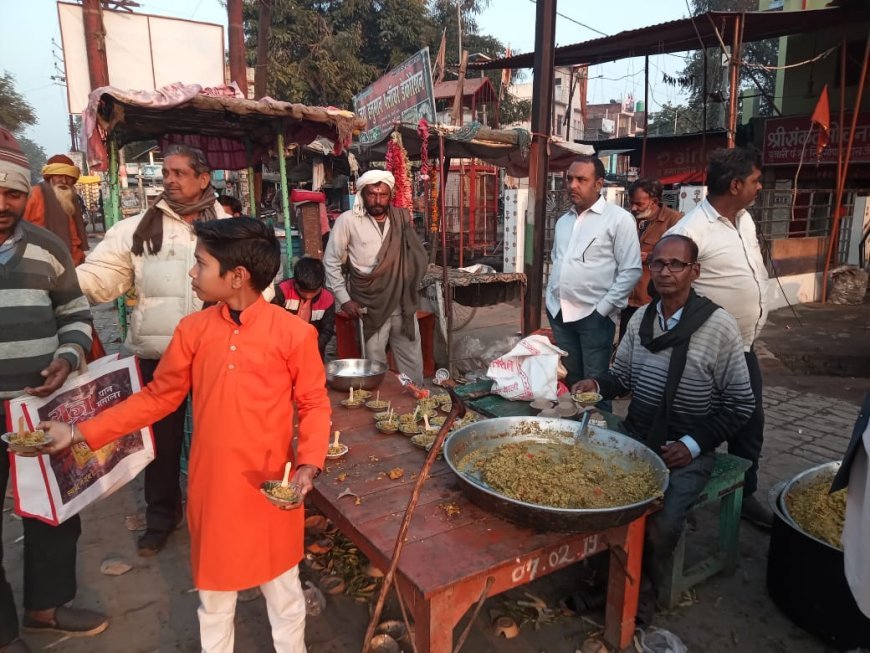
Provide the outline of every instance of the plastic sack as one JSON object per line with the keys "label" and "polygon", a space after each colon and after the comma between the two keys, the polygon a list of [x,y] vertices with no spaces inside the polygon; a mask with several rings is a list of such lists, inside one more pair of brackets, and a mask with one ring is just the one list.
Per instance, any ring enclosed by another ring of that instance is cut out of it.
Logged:
{"label": "plastic sack", "polygon": [[566,353],[551,343],[547,337],[542,335],[532,335],[523,339],[506,354],[492,361],[487,371],[487,377],[495,381],[491,391],[507,399],[529,401],[536,399],[556,400],[559,374],[560,360]]}
{"label": "plastic sack", "polygon": [[326,599],[322,592],[310,581],[305,581],[303,592],[305,600],[306,612],[306,616],[318,616],[322,613],[326,606]]}
{"label": "plastic sack", "polygon": [[667,630],[656,628],[651,628],[645,631],[640,631],[640,639],[641,651],[644,653],[688,653],[687,647],[677,635]]}

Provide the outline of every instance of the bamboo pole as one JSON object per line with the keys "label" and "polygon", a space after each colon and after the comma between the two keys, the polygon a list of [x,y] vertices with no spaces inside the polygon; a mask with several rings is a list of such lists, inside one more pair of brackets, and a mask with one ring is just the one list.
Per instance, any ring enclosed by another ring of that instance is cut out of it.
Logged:
{"label": "bamboo pole", "polygon": [[[118,223],[121,219],[120,200],[119,159],[119,149],[116,138],[112,135],[108,140],[109,159],[108,182],[108,204],[104,203],[104,223],[107,231],[112,226]],[[122,341],[126,338],[127,328],[126,300],[124,294],[116,300],[118,315],[119,328]]]}
{"label": "bamboo pole", "polygon": [[287,184],[284,135],[282,125],[282,131],[279,131],[277,138],[280,188],[283,222],[285,230],[286,256],[286,261],[284,273],[284,279],[292,278],[293,272],[293,264],[292,239],[290,219],[289,200],[289,190]]}

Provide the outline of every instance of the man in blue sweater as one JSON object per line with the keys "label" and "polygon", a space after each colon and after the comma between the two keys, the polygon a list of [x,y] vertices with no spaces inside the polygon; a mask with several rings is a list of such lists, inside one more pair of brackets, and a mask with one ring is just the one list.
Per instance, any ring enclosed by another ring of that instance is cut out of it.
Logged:
{"label": "man in blue sweater", "polygon": [[[41,397],[50,395],[62,385],[71,371],[78,368],[92,341],[91,312],[79,286],[69,249],[56,235],[22,220],[30,189],[30,170],[28,162],[15,139],[8,131],[0,128],[0,312],[0,418],[5,426],[4,400],[26,393]],[[89,610],[65,607],[76,595],[76,546],[81,529],[79,517],[75,516],[56,527],[31,518],[23,518],[24,544],[24,617],[21,629],[32,632],[46,631],[79,636],[98,634],[109,625],[106,617]],[[19,637],[19,621],[11,587],[0,564],[0,653],[26,653],[31,650]],[[10,463],[5,443],[0,443],[0,496],[5,496],[10,473]],[[0,563],[3,559],[2,523],[0,519]]]}
{"label": "man in blue sweater", "polygon": [[624,423],[626,431],[658,453],[671,471],[662,509],[648,519],[643,574],[637,620],[641,625],[650,623],[666,560],[672,555],[689,511],[712,474],[715,449],[738,431],[752,414],[755,404],[739,329],[733,317],[714,303],[693,293],[692,283],[700,274],[697,245],[687,236],[663,236],[647,259],[652,280],[660,298],[638,310],[628,323],[626,334],[619,346],[613,366],[603,375],[575,383],[574,391],[599,391],[605,399],[633,394]]}

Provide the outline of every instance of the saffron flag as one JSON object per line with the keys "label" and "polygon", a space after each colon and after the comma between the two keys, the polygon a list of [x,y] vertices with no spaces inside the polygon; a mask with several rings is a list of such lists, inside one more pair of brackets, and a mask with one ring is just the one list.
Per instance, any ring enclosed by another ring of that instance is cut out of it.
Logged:
{"label": "saffron flag", "polygon": [[823,88],[815,108],[811,117],[811,123],[819,126],[819,132],[817,142],[817,157],[820,157],[822,152],[829,142],[830,120],[830,112],[828,90],[827,84]]}
{"label": "saffron flag", "polygon": [[[506,89],[510,86],[512,73],[512,70],[508,68],[502,70],[501,83],[502,87]],[[504,57],[508,58],[512,56],[512,52],[510,47],[506,48]]]}
{"label": "saffron flag", "polygon": [[446,27],[442,33],[442,37],[439,49],[435,59],[434,71],[433,73],[434,83],[440,83],[444,77],[446,65]]}

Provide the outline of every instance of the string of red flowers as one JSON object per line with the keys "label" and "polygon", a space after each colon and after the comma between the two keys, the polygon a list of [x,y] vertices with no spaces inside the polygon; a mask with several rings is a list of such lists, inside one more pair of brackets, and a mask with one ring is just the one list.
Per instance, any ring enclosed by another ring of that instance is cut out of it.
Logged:
{"label": "string of red flowers", "polygon": [[401,136],[398,131],[394,131],[386,152],[386,169],[395,176],[395,186],[393,190],[393,205],[397,207],[412,210],[413,206],[410,173],[410,166],[406,150],[403,146]]}

